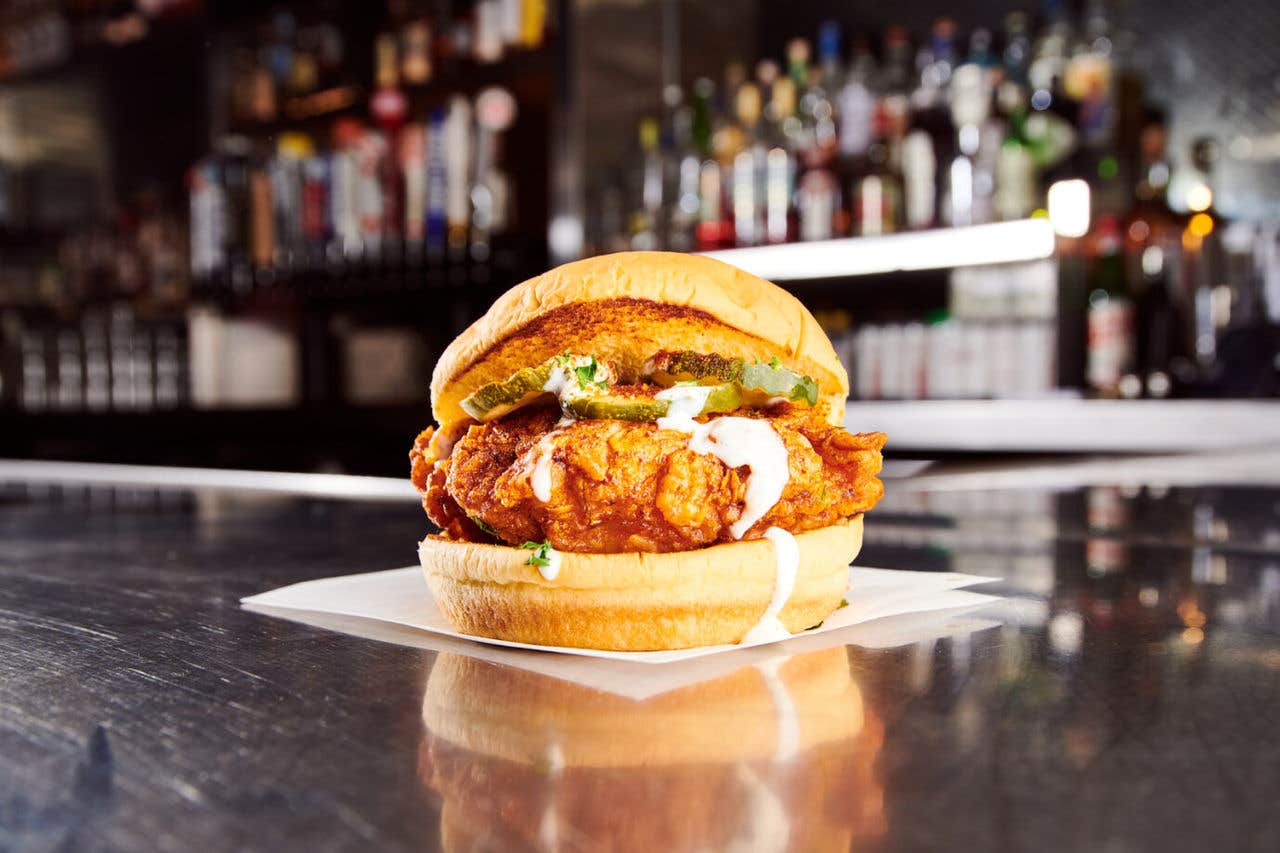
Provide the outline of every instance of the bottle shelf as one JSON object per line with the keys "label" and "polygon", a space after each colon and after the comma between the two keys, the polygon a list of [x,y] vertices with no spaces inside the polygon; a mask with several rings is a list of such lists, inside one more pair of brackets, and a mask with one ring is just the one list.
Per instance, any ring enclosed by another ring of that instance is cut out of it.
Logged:
{"label": "bottle shelf", "polygon": [[[555,68],[553,52],[545,46],[535,49],[519,51],[496,63],[482,63],[469,59],[453,60],[449,69],[443,70],[426,84],[402,84],[401,89],[406,99],[408,116],[419,120],[430,107],[441,105],[452,95],[472,96],[488,86],[501,86],[517,90],[526,109],[542,99],[534,98],[535,92],[549,95],[551,78]],[[284,132],[299,131],[325,138],[336,119],[348,116],[370,122],[369,85],[360,81],[351,81],[333,87],[329,90],[304,96],[291,96],[283,101],[280,117],[268,120],[241,119],[231,122],[226,129],[228,133],[269,140]],[[331,96],[331,105],[326,107],[308,106],[308,99],[327,94]]]}
{"label": "bottle shelf", "polygon": [[890,436],[888,448],[892,452],[1029,453],[1177,453],[1232,449],[1250,446],[1280,446],[1280,403],[1261,401],[1226,400],[1101,400],[1054,398],[1034,400],[851,401],[846,408],[846,427],[853,431],[884,431]]}
{"label": "bottle shelf", "polygon": [[893,234],[720,250],[700,253],[726,262],[771,281],[786,281],[849,277],[1039,260],[1053,256],[1056,246],[1055,234],[1047,219],[1028,219],[1014,221]]}

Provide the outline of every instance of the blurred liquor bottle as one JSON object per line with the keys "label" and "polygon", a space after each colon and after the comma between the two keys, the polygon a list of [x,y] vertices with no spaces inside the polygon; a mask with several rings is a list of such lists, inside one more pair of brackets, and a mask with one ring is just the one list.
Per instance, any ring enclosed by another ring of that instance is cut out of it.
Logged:
{"label": "blurred liquor bottle", "polygon": [[424,8],[413,10],[401,26],[399,32],[400,75],[405,84],[411,86],[421,86],[430,82],[435,71],[432,54],[432,37],[433,28]]}
{"label": "blurred liquor bottle", "polygon": [[[876,102],[870,140],[860,173],[853,184],[852,213],[852,232],[860,237],[896,232],[902,224],[902,183],[903,143],[909,128],[913,82],[911,46],[907,30],[894,25],[885,32],[885,63],[876,93]],[[917,187],[920,180],[918,167],[925,163],[915,149],[921,146],[917,143],[911,147],[912,184]]]}
{"label": "blurred liquor bottle", "polygon": [[446,153],[446,135],[447,111],[441,107],[436,107],[429,112],[426,134],[426,235],[425,240],[427,259],[436,262],[444,255],[448,237],[448,217],[447,212],[448,194],[447,187],[448,173]]}
{"label": "blurred liquor bottle", "polygon": [[286,271],[305,266],[308,251],[308,243],[305,229],[306,221],[303,198],[305,183],[304,175],[305,165],[314,155],[314,143],[309,136],[294,131],[280,134],[277,142],[275,156],[267,166],[270,179],[270,195],[274,213],[277,248],[273,262],[274,266]]}
{"label": "blurred liquor bottle", "polygon": [[221,140],[219,161],[220,175],[225,201],[221,208],[226,221],[222,229],[225,251],[225,281],[231,292],[243,292],[250,288],[252,281],[252,260],[253,232],[251,207],[252,145],[243,137],[231,136]]}
{"label": "blurred liquor bottle", "polygon": [[474,158],[471,133],[472,111],[470,102],[460,94],[450,98],[443,130],[445,166],[445,215],[448,253],[453,261],[461,261],[467,252],[467,237],[471,211],[470,200],[470,179]]}
{"label": "blurred liquor bottle", "polygon": [[384,257],[395,256],[398,252],[403,231],[404,193],[403,176],[398,155],[399,149],[399,134],[407,116],[408,105],[406,96],[400,87],[400,67],[397,39],[392,33],[378,35],[375,45],[375,75],[376,87],[370,102],[370,112],[382,136],[381,154],[377,168],[380,181],[381,211],[382,218],[380,240]]}
{"label": "blurred liquor bottle", "polygon": [[1217,364],[1219,335],[1230,324],[1233,294],[1227,280],[1225,255],[1222,242],[1225,222],[1216,209],[1213,172],[1219,156],[1219,146],[1215,139],[1203,136],[1192,143],[1189,159],[1190,167],[1171,180],[1169,198],[1185,211],[1186,223],[1182,233],[1183,269],[1191,306],[1191,344],[1198,372],[1203,376],[1212,375]]}
{"label": "blurred liquor bottle", "polygon": [[1029,217],[1041,201],[1037,176],[1037,155],[1035,145],[1027,133],[1028,114],[1025,88],[1007,78],[998,87],[997,102],[1004,117],[1005,132],[997,156],[994,175],[994,215],[1001,220],[1015,220]]}
{"label": "blurred liquor bottle", "polygon": [[695,233],[700,209],[699,182],[702,157],[693,143],[693,107],[683,102],[683,94],[677,87],[670,87],[664,94],[666,113],[664,141],[666,145],[663,161],[666,207],[665,215],[667,231],[664,246],[676,251],[689,251],[695,247]]}
{"label": "blurred liquor bottle", "polygon": [[700,160],[698,175],[698,213],[695,234],[695,245],[700,251],[721,248],[732,244],[732,223],[726,214],[726,195],[721,164],[713,157],[714,114],[715,83],[707,78],[701,78],[694,83],[692,109],[691,148]]}
{"label": "blurred liquor bottle", "polygon": [[[956,25],[954,20],[942,16],[933,23],[928,37],[916,52],[914,83],[910,96],[910,121],[912,126],[929,134],[941,162],[950,162],[956,149],[956,131],[961,125],[955,121],[954,88],[953,74],[960,63],[956,45]],[[973,107],[963,95],[961,101],[972,111]]]}
{"label": "blurred liquor bottle", "polygon": [[763,105],[759,87],[754,82],[745,82],[739,88],[736,98],[737,123],[743,137],[740,150],[735,153],[731,169],[732,177],[731,186],[735,243],[740,246],[756,245],[765,242],[765,230],[768,154],[762,130]]}
{"label": "blurred liquor bottle", "polygon": [[1158,399],[1169,397],[1178,389],[1175,380],[1186,381],[1186,374],[1183,342],[1185,338],[1183,318],[1171,291],[1166,250],[1156,243],[1143,248],[1140,258],[1140,276],[1136,296],[1135,375],[1122,379],[1121,391],[1127,396],[1141,395]]}
{"label": "blurred liquor bottle", "polygon": [[494,239],[504,234],[511,224],[512,210],[512,183],[501,162],[501,135],[514,124],[517,109],[515,99],[509,91],[500,87],[489,87],[478,94],[475,100],[475,115],[476,123],[474,179],[470,192],[471,207],[470,256],[473,261],[484,263],[490,259]]}
{"label": "blurred liquor bottle", "polygon": [[983,223],[990,218],[992,179],[988,165],[980,158],[981,136],[989,115],[992,97],[989,76],[983,67],[974,62],[967,62],[954,70],[950,90],[950,113],[955,132],[954,154],[947,171],[947,187],[944,208],[947,224],[961,226]]}
{"label": "blurred liquor bottle", "polygon": [[764,111],[765,119],[764,125],[765,143],[768,149],[766,156],[764,196],[764,225],[766,242],[773,244],[788,242],[798,231],[793,203],[798,165],[795,150],[795,140],[799,132],[799,120],[796,115],[797,103],[797,92],[793,79],[780,74],[777,64],[763,61],[756,70],[762,92],[768,92],[769,98]]}
{"label": "blurred liquor bottle", "polygon": [[866,39],[860,38],[854,41],[849,69],[835,96],[839,122],[839,169],[842,186],[850,187],[857,174],[864,168],[865,158],[872,139],[876,105],[875,89],[878,72],[875,58]]}
{"label": "blurred liquor bottle", "polygon": [[865,173],[858,179],[853,202],[853,232],[859,236],[876,236],[895,232],[900,228],[902,221],[902,180],[899,166],[901,161],[900,153],[907,115],[901,111],[906,105],[905,99],[889,96],[881,99],[878,106],[872,140],[867,152]]}
{"label": "blurred liquor bottle", "polygon": [[1121,382],[1131,373],[1134,354],[1134,313],[1126,276],[1119,223],[1115,216],[1105,215],[1098,220],[1093,236],[1094,251],[1087,283],[1088,301],[1086,312],[1086,380],[1091,392],[1100,397],[1136,396],[1140,389]]}
{"label": "blurred liquor bottle", "polygon": [[1136,292],[1136,382],[1126,383],[1129,389],[1139,388],[1144,396],[1159,398],[1168,397],[1194,378],[1187,355],[1188,322],[1192,300],[1181,291],[1178,272],[1184,221],[1168,205],[1166,197],[1170,174],[1165,145],[1166,134],[1162,115],[1149,110],[1138,136],[1134,183],[1129,208],[1123,220],[1126,274]]}
{"label": "blurred liquor bottle", "polygon": [[[788,44],[789,77],[802,87],[798,107],[799,125],[793,139],[800,167],[795,193],[795,204],[798,221],[798,238],[803,241],[829,239],[836,235],[843,221],[840,186],[832,167],[837,149],[837,138],[831,102],[822,86],[821,70],[809,67],[809,43],[803,39],[794,39]],[[838,32],[828,27],[823,30],[823,50],[828,54],[834,51],[833,39],[838,39]],[[823,61],[826,67],[835,68],[837,61],[828,55]]]}
{"label": "blurred liquor bottle", "polygon": [[397,151],[400,172],[403,176],[404,205],[402,238],[404,242],[406,262],[415,266],[421,263],[425,256],[424,252],[426,233],[427,207],[427,145],[426,128],[423,122],[410,122],[404,126],[399,136]]}
{"label": "blurred liquor bottle", "polygon": [[638,142],[641,153],[640,168],[637,178],[640,206],[634,215],[631,230],[631,248],[639,250],[659,249],[663,244],[663,204],[665,185],[663,167],[663,156],[660,144],[660,128],[657,119],[647,118],[639,123]]}

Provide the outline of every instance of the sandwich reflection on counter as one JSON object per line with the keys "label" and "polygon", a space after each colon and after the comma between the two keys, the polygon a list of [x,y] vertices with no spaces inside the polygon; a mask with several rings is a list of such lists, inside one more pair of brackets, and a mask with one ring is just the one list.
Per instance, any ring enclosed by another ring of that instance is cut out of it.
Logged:
{"label": "sandwich reflection on counter", "polygon": [[845,647],[768,658],[721,677],[637,701],[559,679],[447,652],[437,657],[427,683],[423,703],[424,738],[419,751],[419,778],[440,802],[441,847],[446,850],[530,849],[689,850],[849,850],[852,843],[884,834],[883,789],[874,769],[883,741],[883,725],[853,679]]}

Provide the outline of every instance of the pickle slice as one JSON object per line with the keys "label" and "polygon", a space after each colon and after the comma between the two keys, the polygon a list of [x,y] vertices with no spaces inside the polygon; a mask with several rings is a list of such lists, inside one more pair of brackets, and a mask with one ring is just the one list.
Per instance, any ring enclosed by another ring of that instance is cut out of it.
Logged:
{"label": "pickle slice", "polygon": [[729,358],[714,354],[702,354],[690,351],[661,351],[650,358],[645,367],[645,372],[656,383],[668,388],[679,382],[702,381],[734,382],[740,380],[745,362],[740,358]]}
{"label": "pickle slice", "polygon": [[[493,421],[546,395],[554,393],[563,399],[597,394],[608,389],[618,378],[613,364],[598,362],[594,356],[576,355],[568,351],[535,367],[522,368],[503,381],[484,385],[461,401],[462,408],[472,417],[481,422]],[[554,375],[558,377],[551,389],[547,387]]]}
{"label": "pickle slice", "polygon": [[[670,407],[670,401],[658,399],[639,387],[620,386],[607,393],[594,396],[565,400],[562,405],[565,413],[574,419],[606,419],[636,421],[655,421],[667,415]],[[729,412],[740,408],[742,404],[742,392],[738,385],[731,383],[723,383],[710,387],[705,402],[698,414]]]}
{"label": "pickle slice", "polygon": [[481,422],[489,422],[530,403],[547,393],[544,389],[553,369],[552,360],[536,367],[523,368],[502,382],[491,383],[483,386],[461,401],[461,407],[472,417]]}
{"label": "pickle slice", "polygon": [[776,358],[768,363],[748,363],[743,359],[685,351],[676,352],[662,351],[651,357],[646,366],[646,372],[655,383],[668,388],[682,381],[736,383],[743,389],[746,403],[760,405],[777,398],[817,405],[819,394],[816,381],[784,366]]}
{"label": "pickle slice", "polygon": [[769,398],[781,397],[791,401],[804,401],[811,407],[817,405],[819,396],[817,382],[808,376],[804,376],[784,367],[761,363],[743,364],[741,377],[738,381],[746,391],[759,393]]}

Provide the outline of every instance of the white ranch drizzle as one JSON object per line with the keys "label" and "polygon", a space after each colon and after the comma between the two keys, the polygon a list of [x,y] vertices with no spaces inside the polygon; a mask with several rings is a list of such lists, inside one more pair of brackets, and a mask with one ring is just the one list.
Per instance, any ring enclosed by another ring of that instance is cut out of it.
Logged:
{"label": "white ranch drizzle", "polygon": [[538,569],[543,578],[549,581],[554,580],[558,577],[561,568],[562,558],[562,554],[553,548],[548,548],[546,552],[547,561],[547,565],[539,565]]}
{"label": "white ranch drizzle", "polygon": [[780,676],[781,667],[792,657],[788,655],[781,655],[758,663],[754,666],[762,675],[774,705],[777,718],[778,733],[775,751],[775,761],[782,762],[792,760],[799,752],[799,723],[797,710],[791,695]]}
{"label": "white ranch drizzle", "polygon": [[580,390],[570,369],[562,366],[554,366],[542,390],[551,393],[561,400],[580,395],[576,393]]}
{"label": "white ranch drizzle", "polygon": [[668,402],[668,410],[665,416],[657,420],[657,428],[694,433],[703,426],[692,419],[700,413],[713,389],[709,386],[688,385],[690,386],[676,386],[657,393],[654,398]]}
{"label": "white ranch drizzle", "polygon": [[[596,395],[603,389],[598,383],[610,385],[617,381],[617,376],[609,365],[595,360],[589,356],[557,357],[542,390],[554,394],[562,404],[566,401]],[[575,368],[590,366],[594,363],[593,382],[584,387],[575,372]]]}
{"label": "white ranch drizzle", "polygon": [[534,495],[540,502],[545,503],[551,499],[551,478],[554,447],[553,436],[558,432],[553,430],[542,437],[535,447],[533,461],[530,476],[530,485]]}
{"label": "white ranch drizzle", "polygon": [[776,565],[775,587],[772,598],[758,622],[742,639],[741,643],[757,643],[774,641],[791,637],[790,633],[777,617],[794,590],[799,561],[799,549],[794,537],[789,532],[777,527],[769,527],[763,535],[773,543]]}
{"label": "white ranch drizzle", "polygon": [[[543,503],[550,501],[552,483],[551,478],[554,449],[553,436],[576,421],[567,414],[563,414],[551,432],[544,435],[535,448],[529,477],[531,488],[536,499]],[[582,389],[572,368],[591,364],[591,357],[578,356],[566,360],[565,364],[556,364],[542,389],[553,394],[562,402],[596,393],[596,388]],[[597,362],[595,375],[604,381],[611,382],[616,378],[607,365]]]}
{"label": "white ranch drizzle", "polygon": [[[713,455],[732,468],[746,466],[750,469],[741,517],[729,527],[731,535],[738,540],[777,503],[789,478],[788,454],[784,444],[776,431],[767,420],[736,417],[720,417],[701,425],[693,419],[703,408],[710,390],[709,386],[676,386],[658,393],[655,397],[669,402],[667,415],[656,422],[659,428],[679,431],[691,434],[688,446],[694,452]],[[774,594],[761,619],[742,639],[743,643],[767,642],[785,638],[791,635],[776,617],[793,592],[799,560],[798,546],[790,533],[777,527],[769,527],[763,535],[773,543],[776,565]]]}
{"label": "white ranch drizzle", "polygon": [[791,822],[786,809],[777,794],[744,762],[737,765],[737,776],[746,794],[748,819],[742,826],[739,832],[724,848],[729,853],[772,853],[789,850]]}
{"label": "white ranch drizzle", "polygon": [[[538,836],[544,850],[554,851],[559,849],[559,840],[560,830],[557,809],[556,787],[553,785],[549,790],[544,805],[543,813],[539,823]],[[564,759],[563,752],[558,742],[552,742],[545,755],[546,770],[553,782],[557,781],[564,768]]]}
{"label": "white ranch drizzle", "polygon": [[768,420],[737,417],[719,417],[703,425],[693,420],[705,404],[710,388],[706,386],[677,386],[658,393],[655,398],[669,402],[667,415],[656,422],[659,428],[690,433],[689,448],[697,453],[714,455],[730,468],[748,466],[751,472],[747,480],[743,511],[740,518],[730,526],[730,534],[738,540],[777,503],[789,478],[787,449]]}

